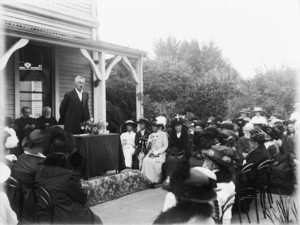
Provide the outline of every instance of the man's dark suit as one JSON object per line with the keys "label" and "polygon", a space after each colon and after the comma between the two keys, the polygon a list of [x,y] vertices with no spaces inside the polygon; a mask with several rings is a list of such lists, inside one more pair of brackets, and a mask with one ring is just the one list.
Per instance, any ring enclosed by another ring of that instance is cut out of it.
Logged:
{"label": "man's dark suit", "polygon": [[60,107],[60,123],[65,125],[64,126],[65,131],[69,132],[73,134],[77,134],[82,133],[80,126],[80,122],[86,121],[90,119],[90,115],[89,111],[88,102],[89,98],[88,93],[84,92],[82,94],[82,102],[81,102],[77,93],[75,89],[71,91],[66,93]]}

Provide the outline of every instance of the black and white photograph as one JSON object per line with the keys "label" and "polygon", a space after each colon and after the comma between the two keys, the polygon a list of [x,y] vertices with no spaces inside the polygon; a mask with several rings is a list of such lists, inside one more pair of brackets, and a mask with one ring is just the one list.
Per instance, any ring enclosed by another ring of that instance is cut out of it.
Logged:
{"label": "black and white photograph", "polygon": [[271,225],[300,223],[300,198],[298,189],[300,140],[300,0],[0,0],[0,130],[0,225],[57,224],[137,225],[168,224],[263,224]]}

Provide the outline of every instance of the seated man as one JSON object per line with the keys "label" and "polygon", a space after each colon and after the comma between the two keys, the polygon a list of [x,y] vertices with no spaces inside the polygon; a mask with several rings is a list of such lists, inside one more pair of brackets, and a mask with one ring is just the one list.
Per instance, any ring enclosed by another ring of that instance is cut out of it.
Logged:
{"label": "seated man", "polygon": [[39,127],[44,128],[51,126],[57,125],[58,124],[56,119],[53,116],[52,118],[51,112],[51,108],[49,107],[44,107],[42,112],[42,116],[37,119],[38,123],[39,123]]}
{"label": "seated man", "polygon": [[14,167],[12,172],[12,176],[20,183],[23,193],[23,209],[22,216],[24,221],[29,222],[35,222],[35,201],[33,191],[33,187],[35,180],[35,178],[39,164],[44,160],[45,156],[43,155],[44,149],[43,145],[45,140],[46,135],[45,134],[46,132],[39,129],[36,129],[29,134],[29,136],[25,137],[22,142],[22,146],[24,150],[24,153],[20,155]]}
{"label": "seated man", "polygon": [[135,123],[131,120],[129,120],[125,122],[126,129],[127,131],[121,134],[120,139],[121,137],[121,142],[123,150],[125,161],[125,165],[127,168],[131,168],[132,166],[132,157],[135,151],[135,137],[136,135],[132,129],[136,127],[136,123]]}
{"label": "seated man", "polygon": [[14,129],[16,130],[17,136],[20,142],[21,143],[24,137],[28,134],[33,130],[38,128],[38,123],[35,118],[30,117],[30,112],[31,112],[29,107],[23,107],[21,111],[22,113],[22,117],[19,118],[14,121]]}
{"label": "seated man", "polygon": [[132,168],[135,169],[139,169],[141,168],[141,164],[144,157],[147,153],[146,150],[146,146],[148,139],[148,138],[151,133],[150,131],[146,129],[149,124],[149,123],[148,119],[142,118],[136,123],[138,123],[140,127],[140,131],[138,131],[135,137],[135,143],[136,149],[134,154],[133,155],[133,163]]}

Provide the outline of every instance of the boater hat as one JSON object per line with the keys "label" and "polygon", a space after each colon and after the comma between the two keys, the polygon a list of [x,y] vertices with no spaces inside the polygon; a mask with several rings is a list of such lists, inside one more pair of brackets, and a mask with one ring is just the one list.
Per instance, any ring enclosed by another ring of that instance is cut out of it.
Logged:
{"label": "boater hat", "polygon": [[131,125],[134,129],[137,125],[134,121],[130,120],[127,120],[125,123],[125,127],[127,125]]}

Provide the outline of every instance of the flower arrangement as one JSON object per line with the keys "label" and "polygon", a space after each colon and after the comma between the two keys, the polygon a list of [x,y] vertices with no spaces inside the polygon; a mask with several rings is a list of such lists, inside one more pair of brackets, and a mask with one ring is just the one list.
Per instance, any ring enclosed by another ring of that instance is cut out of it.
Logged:
{"label": "flower arrangement", "polygon": [[96,123],[92,117],[90,120],[83,122],[80,125],[81,129],[85,131],[83,132],[86,133],[97,134],[101,132],[99,131],[103,131],[106,130],[106,126],[109,124],[102,119],[99,119],[98,123],[97,121]]}

